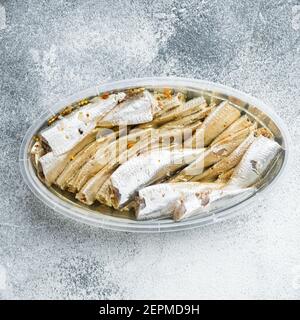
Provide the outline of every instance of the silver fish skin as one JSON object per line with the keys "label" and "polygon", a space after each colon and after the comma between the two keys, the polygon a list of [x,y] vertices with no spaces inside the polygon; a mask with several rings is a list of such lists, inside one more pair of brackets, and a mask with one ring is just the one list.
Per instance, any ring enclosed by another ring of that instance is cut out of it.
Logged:
{"label": "silver fish skin", "polygon": [[111,94],[107,99],[100,99],[93,103],[91,103],[73,112],[69,115],[64,117],[56,122],[51,126],[40,133],[41,137],[47,142],[55,156],[61,155],[69,151],[94,129],[98,120],[110,111],[121,101],[126,97],[125,93]]}
{"label": "silver fish skin", "polygon": [[228,183],[227,188],[245,188],[255,184],[262,176],[282,149],[282,147],[276,142],[263,136],[258,136],[254,141],[246,152],[238,165],[235,169]]}
{"label": "silver fish skin", "polygon": [[211,183],[187,182],[182,183],[164,183],[152,185],[139,190],[138,195],[136,199],[137,206],[136,207],[136,216],[137,220],[145,220],[162,218],[171,216],[175,208],[178,199],[184,195],[186,195],[206,190],[221,189],[225,184]]}
{"label": "silver fish skin", "polygon": [[209,147],[192,163],[187,167],[182,170],[172,181],[186,181],[190,180],[194,176],[199,175],[203,173],[204,169],[222,160],[227,157],[237,148],[242,144],[252,131],[251,127],[242,130],[229,137],[226,138]]}
{"label": "silver fish skin", "polygon": [[178,200],[173,213],[173,219],[176,221],[180,221],[188,218],[192,216],[197,215],[205,214],[211,211],[220,209],[225,208],[234,204],[238,203],[254,194],[256,190],[255,188],[247,188],[241,189],[237,189],[227,190],[224,189],[199,192],[185,195],[180,199]]}
{"label": "silver fish skin", "polygon": [[136,191],[150,183],[157,181],[167,176],[176,170],[193,161],[202,151],[202,149],[184,149],[180,150],[155,150],[145,154],[131,158],[120,166],[112,175],[110,179],[112,190],[115,196],[115,207],[122,207],[133,196]]}
{"label": "silver fish skin", "polygon": [[93,157],[81,168],[75,181],[74,182],[74,188],[79,191],[87,181],[109,163],[110,164],[119,160],[121,153],[128,149],[128,143],[136,144],[139,138],[143,137],[150,133],[151,129],[146,129],[141,131],[137,131],[124,136],[119,137],[119,139],[115,140],[111,143],[106,146],[105,145],[99,148]]}
{"label": "silver fish skin", "polygon": [[208,180],[214,179],[221,174],[229,170],[237,165],[240,161],[247,150],[254,140],[255,138],[254,133],[250,133],[250,135],[231,153],[220,161],[215,164],[211,167],[205,170],[202,174],[192,177],[191,181],[195,181]]}
{"label": "silver fish skin", "polygon": [[49,186],[54,183],[57,177],[59,176],[70,161],[72,157],[79,153],[83,149],[89,144],[96,139],[96,136],[99,130],[95,129],[88,134],[73,148],[68,152],[64,154],[60,155],[55,155],[53,151],[47,153],[39,158],[39,163],[42,169],[43,174],[45,178],[45,183]]}
{"label": "silver fish skin", "polygon": [[68,155],[65,155],[55,156],[53,152],[48,152],[48,153],[41,157],[39,160],[45,179],[45,183],[49,186],[55,181],[58,175],[62,172],[68,161]]}
{"label": "silver fish skin", "polygon": [[145,90],[143,92],[125,100],[117,105],[114,109],[97,122],[97,126],[103,126],[110,127],[118,125],[127,125],[140,124],[152,121],[155,110],[155,105],[153,97],[149,91]]}

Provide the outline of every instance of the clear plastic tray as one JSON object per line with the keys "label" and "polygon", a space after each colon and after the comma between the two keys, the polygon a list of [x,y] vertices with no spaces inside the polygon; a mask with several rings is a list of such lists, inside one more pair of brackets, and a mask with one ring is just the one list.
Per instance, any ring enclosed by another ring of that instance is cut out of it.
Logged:
{"label": "clear plastic tray", "polygon": [[[287,129],[282,121],[271,108],[259,100],[235,89],[218,84],[200,80],[170,77],[164,78],[141,78],[104,83],[62,100],[52,106],[34,122],[25,135],[20,150],[20,170],[25,181],[34,194],[43,202],[58,213],[81,222],[97,227],[128,232],[168,232],[189,229],[221,221],[241,212],[243,207],[248,205],[263,193],[269,191],[274,184],[279,182],[286,168],[289,154],[290,138]],[[276,139],[284,149],[282,157],[268,174],[267,178],[256,193],[249,198],[221,210],[204,215],[194,216],[184,221],[176,222],[170,219],[143,221],[137,221],[108,210],[103,206],[90,207],[77,203],[69,197],[63,195],[53,188],[47,188],[38,178],[32,164],[29,153],[32,145],[32,138],[51,116],[66,106],[81,99],[97,95],[102,92],[125,89],[133,87],[161,88],[165,87],[195,92],[230,100],[233,104],[247,112],[258,121],[269,128],[273,133]]]}

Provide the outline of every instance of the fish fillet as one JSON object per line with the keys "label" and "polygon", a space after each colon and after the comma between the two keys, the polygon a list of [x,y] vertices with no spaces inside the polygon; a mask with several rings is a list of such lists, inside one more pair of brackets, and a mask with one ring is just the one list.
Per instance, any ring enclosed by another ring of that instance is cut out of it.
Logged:
{"label": "fish fillet", "polygon": [[166,98],[165,95],[161,94],[156,94],[155,93],[154,98],[156,98],[161,109],[158,113],[156,113],[155,117],[159,117],[169,111],[181,105],[185,102],[185,96],[183,93],[179,92],[169,98]]}
{"label": "fish fillet", "polygon": [[199,97],[192,99],[176,108],[169,111],[154,119],[153,123],[160,125],[170,121],[173,120],[178,119],[189,114],[199,111],[203,111],[207,106],[206,100],[202,97]]}
{"label": "fish fillet", "polygon": [[[139,154],[146,154],[154,150],[173,150],[182,148],[182,139],[184,139],[185,129],[177,129],[170,131],[154,130],[150,140],[148,139],[144,139],[140,141],[136,144],[129,150],[120,155],[120,161],[110,163],[102,173],[104,174],[108,171],[115,170],[120,164],[133,157]],[[99,190],[97,193],[96,198],[99,202],[103,203],[109,206],[112,206],[112,202],[113,196],[111,192],[110,184],[110,180],[107,180]]]}
{"label": "fish fillet", "polygon": [[258,136],[254,141],[246,152],[242,159],[238,165],[235,169],[228,183],[228,187],[232,188],[245,188],[250,186],[254,184],[259,180],[282,149],[278,143],[263,136]]}
{"label": "fish fillet", "polygon": [[[181,148],[181,137],[183,134],[183,130],[176,130],[164,132],[160,130],[154,130],[152,136],[142,139],[131,148],[127,150],[122,153],[117,161],[110,161],[106,168],[102,172],[102,174],[115,170],[119,165],[125,162],[131,158],[137,155],[146,154],[154,150],[160,150],[164,149],[173,150]],[[110,186],[110,181],[106,181],[101,187],[97,193],[96,197],[100,202],[109,206],[113,205],[111,203],[112,196]],[[97,177],[101,178],[101,174]]]}
{"label": "fish fillet", "polygon": [[181,127],[185,127],[192,124],[197,121],[199,120],[203,120],[206,116],[208,116],[213,109],[214,108],[208,107],[196,112],[190,115],[187,115],[177,120],[175,120],[165,123],[159,128],[170,129]]}
{"label": "fish fillet", "polygon": [[[146,152],[150,150],[155,149],[159,144],[159,139],[155,145],[151,140],[151,136],[145,134],[142,139],[137,142],[130,148],[120,153],[118,157],[115,157],[108,162],[96,175],[86,182],[86,184],[82,187],[77,196],[77,199],[89,205],[90,205],[97,199],[101,199],[101,203],[111,206],[111,198],[110,189],[108,189],[108,179],[116,168],[121,164],[125,162],[129,159],[142,152]],[[148,134],[151,134],[152,130],[147,130]],[[148,147],[150,143],[151,147]]]}
{"label": "fish fillet", "polygon": [[250,120],[247,115],[244,115],[231,124],[231,125],[218,136],[213,140],[212,145],[213,145],[222,140],[231,136],[240,131],[249,127],[253,126],[253,124]]}
{"label": "fish fillet", "polygon": [[151,129],[147,129],[131,133],[128,135],[123,136],[109,144],[105,146],[98,149],[94,156],[81,168],[79,173],[72,187],[76,190],[80,190],[86,182],[108,164],[114,162],[119,161],[119,155],[126,150],[131,148],[139,140],[145,138],[151,134]]}
{"label": "fish fillet", "polygon": [[179,150],[168,151],[170,150],[153,151],[147,154],[135,157],[130,159],[119,167],[112,175],[110,179],[115,201],[113,202],[114,207],[118,208],[124,206],[137,190],[151,183],[171,174],[173,172],[183,166],[192,162],[202,151],[202,149],[185,149]]}
{"label": "fish fillet", "polygon": [[118,136],[118,132],[114,132],[105,137],[102,137],[93,142],[77,154],[73,160],[69,162],[63,171],[57,179],[56,183],[63,191],[68,186],[70,191],[71,183],[69,184],[67,183],[71,182],[72,177],[77,174],[82,167],[84,165],[100,150],[98,149],[102,150],[109,145],[112,141],[116,140]]}
{"label": "fish fillet", "polygon": [[223,184],[190,182],[184,183],[165,183],[152,185],[139,190],[138,195],[136,198],[136,208],[135,206],[136,218],[139,220],[153,219],[166,217],[170,216],[175,208],[176,202],[179,198],[185,195],[206,190],[206,191],[215,189],[219,189],[223,187]]}
{"label": "fish fillet", "polygon": [[219,190],[213,190],[198,192],[191,194],[185,195],[178,201],[173,214],[173,219],[177,222],[195,215],[199,215],[207,213],[214,210],[217,210],[228,207],[245,199],[249,197],[255,193],[255,188],[245,188],[247,189]]}
{"label": "fish fillet", "polygon": [[[76,195],[76,199],[88,205],[91,205],[95,201],[96,195],[98,191],[104,182],[108,179],[111,174],[111,172],[105,172],[103,175],[101,171],[100,170],[97,174],[87,181],[87,182],[83,187]],[[101,169],[104,170],[105,168]]]}
{"label": "fish fillet", "polygon": [[195,161],[185,168],[177,175],[171,180],[172,182],[189,181],[193,176],[198,175],[202,173],[204,169],[220,161],[228,156],[248,137],[250,133],[254,131],[254,127],[250,127],[235,133],[235,135],[230,136],[220,141],[214,145],[206,149]]}
{"label": "fish fillet", "polygon": [[90,133],[96,126],[97,121],[115,107],[119,102],[125,98],[125,93],[111,94],[107,99],[98,99],[97,102],[91,103],[75,111],[69,115],[56,122],[51,126],[40,133],[41,137],[47,142],[55,156],[61,155],[69,151],[84,139],[84,137]]}
{"label": "fish fillet", "polygon": [[120,103],[110,112],[97,122],[98,126],[112,127],[118,125],[128,125],[145,123],[153,120],[154,106],[153,99],[149,91],[146,90],[142,92],[127,99]]}
{"label": "fish fillet", "polygon": [[200,129],[196,131],[195,135],[192,137],[190,142],[193,147],[201,147],[209,145],[212,141],[235,121],[240,117],[240,111],[235,108],[228,103],[228,101],[224,101],[213,110],[204,121]]}
{"label": "fish fillet", "polygon": [[56,179],[62,172],[66,166],[76,154],[89,144],[95,140],[98,130],[94,129],[92,132],[85,136],[83,140],[79,143],[70,151],[64,154],[58,156],[53,153],[55,152],[49,152],[40,158],[39,160],[45,179],[45,183],[49,186],[54,183]]}
{"label": "fish fillet", "polygon": [[236,166],[239,163],[246,151],[252,143],[253,142],[255,138],[253,133],[251,133],[231,154],[215,164],[211,167],[204,171],[202,174],[198,175],[192,177],[191,181],[204,181],[202,180],[208,181],[213,179],[224,172],[225,172]]}

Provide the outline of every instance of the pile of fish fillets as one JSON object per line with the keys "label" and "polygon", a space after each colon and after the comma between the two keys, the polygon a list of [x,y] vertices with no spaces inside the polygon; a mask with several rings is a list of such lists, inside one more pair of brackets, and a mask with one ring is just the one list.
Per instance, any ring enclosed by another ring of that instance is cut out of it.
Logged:
{"label": "pile of fish fillets", "polygon": [[255,185],[264,175],[281,151],[281,146],[274,141],[272,133],[266,128],[260,126],[228,101],[223,101],[213,97],[207,98],[200,96],[187,100],[185,93],[167,89],[156,91],[138,88],[115,93],[108,93],[86,100],[74,107],[69,107],[55,117],[48,126],[40,131],[36,137],[31,152],[32,160],[40,179],[48,186],[55,185],[61,189],[74,193],[75,198],[84,204],[91,205],[96,201],[122,211],[134,210],[137,220],[155,219],[165,217],[171,217],[176,221],[228,206],[233,201],[238,202],[252,195],[256,190]]}

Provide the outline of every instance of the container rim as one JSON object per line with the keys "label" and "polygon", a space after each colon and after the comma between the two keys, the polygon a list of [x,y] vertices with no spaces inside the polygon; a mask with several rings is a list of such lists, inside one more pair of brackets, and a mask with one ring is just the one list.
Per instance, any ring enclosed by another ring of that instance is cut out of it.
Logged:
{"label": "container rim", "polygon": [[[273,109],[260,100],[250,95],[236,89],[221,84],[199,79],[193,79],[178,77],[147,77],[143,78],[135,78],[131,79],[105,82],[70,96],[49,107],[49,111],[44,112],[28,129],[22,141],[19,154],[19,158],[20,170],[24,180],[30,189],[35,195],[40,200],[55,211],[67,217],[92,226],[119,231],[151,233],[160,232],[170,232],[190,229],[222,221],[236,215],[246,206],[253,202],[259,196],[269,193],[274,186],[282,177],[288,166],[290,155],[291,138],[287,128],[281,119]],[[212,214],[207,216],[198,216],[192,219],[184,220],[178,223],[171,220],[161,220],[139,221],[102,214],[59,198],[53,193],[39,180],[34,171],[28,152],[32,137],[36,132],[44,123],[47,118],[66,105],[89,96],[97,95],[102,92],[143,86],[154,87],[177,87],[192,88],[200,90],[216,91],[224,94],[233,96],[254,106],[268,115],[279,129],[284,141],[285,156],[280,170],[278,173],[267,186],[250,197],[216,214]]]}

